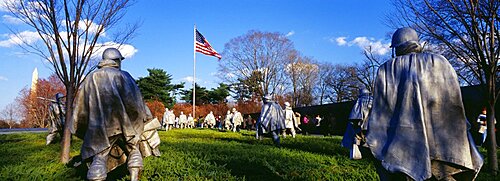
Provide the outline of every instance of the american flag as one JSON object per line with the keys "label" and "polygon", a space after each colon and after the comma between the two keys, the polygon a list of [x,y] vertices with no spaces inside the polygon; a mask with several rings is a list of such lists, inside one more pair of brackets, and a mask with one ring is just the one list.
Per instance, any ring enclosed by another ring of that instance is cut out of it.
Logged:
{"label": "american flag", "polygon": [[212,48],[210,44],[198,30],[196,30],[196,34],[195,49],[196,52],[199,52],[206,55],[213,56],[217,57],[219,60],[222,58],[220,54],[215,50]]}

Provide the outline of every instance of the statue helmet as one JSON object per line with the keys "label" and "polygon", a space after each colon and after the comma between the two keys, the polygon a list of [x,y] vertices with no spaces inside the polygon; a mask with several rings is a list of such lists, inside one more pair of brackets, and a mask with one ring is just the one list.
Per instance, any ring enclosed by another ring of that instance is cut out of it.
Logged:
{"label": "statue helmet", "polygon": [[284,104],[286,107],[290,107],[291,106],[289,102],[285,102]]}
{"label": "statue helmet", "polygon": [[233,107],[232,110],[232,112],[236,112],[237,111],[235,107]]}
{"label": "statue helmet", "polygon": [[102,55],[102,59],[105,60],[109,60],[120,61],[124,59],[125,59],[121,54],[119,50],[115,48],[109,48],[105,49]]}
{"label": "statue helmet", "polygon": [[362,95],[369,95],[370,93],[370,91],[368,89],[364,88],[360,88],[359,90],[359,94]]}
{"label": "statue helmet", "polygon": [[55,96],[56,100],[59,100],[65,96],[61,93],[56,93]]}
{"label": "statue helmet", "polygon": [[263,96],[263,100],[265,101],[269,101],[272,100],[272,96],[268,94],[267,94]]}
{"label": "statue helmet", "polygon": [[391,48],[395,48],[409,41],[413,41],[418,42],[419,40],[419,38],[416,31],[412,28],[408,27],[403,27],[405,28],[400,28],[396,30],[392,37]]}

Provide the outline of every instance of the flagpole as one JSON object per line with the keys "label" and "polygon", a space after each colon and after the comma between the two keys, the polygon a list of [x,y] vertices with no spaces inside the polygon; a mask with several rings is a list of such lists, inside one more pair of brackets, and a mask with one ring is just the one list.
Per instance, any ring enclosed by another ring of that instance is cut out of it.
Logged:
{"label": "flagpole", "polygon": [[192,90],[193,96],[193,106],[192,110],[193,114],[193,118],[196,119],[195,106],[195,97],[196,74],[196,24],[194,24],[194,33],[193,50],[193,92]]}

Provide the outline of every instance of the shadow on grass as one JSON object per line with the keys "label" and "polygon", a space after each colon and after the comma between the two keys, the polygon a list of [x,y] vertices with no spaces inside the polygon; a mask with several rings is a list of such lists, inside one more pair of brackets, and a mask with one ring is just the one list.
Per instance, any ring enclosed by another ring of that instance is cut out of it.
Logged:
{"label": "shadow on grass", "polygon": [[8,139],[4,140],[0,140],[0,143],[4,144],[9,143],[13,143],[23,141],[23,139]]}
{"label": "shadow on grass", "polygon": [[[67,168],[76,170],[75,171],[75,173],[71,176],[78,178],[82,180],[86,180],[87,178],[88,166],[90,163],[90,159],[88,159],[84,162],[82,162],[81,157],[81,155],[78,155],[74,157],[66,164]],[[106,180],[128,180],[129,178],[129,174],[127,166],[127,164],[122,164],[110,172],[107,173],[107,177]],[[78,166],[74,167],[76,163]]]}
{"label": "shadow on grass", "polygon": [[[282,176],[276,170],[273,166],[266,161],[267,160],[271,161],[280,160],[281,156],[272,151],[273,148],[266,148],[265,146],[261,146],[258,151],[249,149],[239,143],[233,143],[229,145],[223,142],[209,143],[203,143],[199,142],[195,143],[189,142],[178,142],[167,145],[177,152],[192,156],[198,157],[199,158],[206,162],[211,162],[223,167],[217,169],[224,169],[232,175],[250,180],[283,180]],[[208,169],[203,171],[210,172]],[[199,169],[205,169],[204,167]],[[183,176],[181,174],[177,176]]]}

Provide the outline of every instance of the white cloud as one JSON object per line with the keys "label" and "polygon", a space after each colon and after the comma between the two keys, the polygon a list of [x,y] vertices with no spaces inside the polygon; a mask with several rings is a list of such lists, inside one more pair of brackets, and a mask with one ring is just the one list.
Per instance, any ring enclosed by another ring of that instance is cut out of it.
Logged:
{"label": "white cloud", "polygon": [[[46,18],[48,17],[44,14],[39,13],[42,8],[47,8],[47,6],[44,2],[40,1],[29,1],[9,0],[0,0],[0,12],[13,13],[19,14],[20,13],[27,14],[32,17],[37,17],[34,19],[41,18]],[[24,2],[23,6],[20,2]]]}
{"label": "white cloud", "polygon": [[234,72],[230,72],[228,73],[224,72],[220,71],[222,72],[214,72],[210,73],[211,76],[215,76],[223,79],[229,78],[227,79],[232,79],[236,77],[235,73]]}
{"label": "white cloud", "polygon": [[8,78],[3,76],[0,76],[0,81],[8,81]]}
{"label": "white cloud", "polygon": [[4,23],[17,25],[19,24],[23,24],[24,22],[20,19],[16,17],[9,15],[3,15],[2,18]]}
{"label": "white cloud", "polygon": [[94,52],[93,55],[94,58],[99,59],[101,56],[104,50],[108,48],[116,48],[119,50],[123,57],[124,57],[127,59],[132,57],[139,51],[133,46],[128,44],[124,44],[120,45],[120,44],[113,42],[106,42],[102,44],[96,44],[97,51]]}
{"label": "white cloud", "polygon": [[[22,44],[31,45],[35,45],[41,38],[38,32],[32,31],[23,31],[16,34],[6,34],[0,35],[0,47],[10,48],[17,45],[24,45]],[[122,55],[127,59],[132,57],[139,51],[135,47],[129,44],[119,44],[115,42],[106,42],[102,43],[97,43],[94,47],[94,51],[91,59],[100,59],[103,51],[107,48],[113,47],[119,49]],[[92,34],[97,32],[98,29],[102,27],[100,25],[88,20],[81,20],[79,24],[79,31],[87,31]],[[22,22],[22,21],[12,16],[6,15],[1,16],[5,22],[12,22],[10,23]],[[62,31],[60,34],[63,37],[67,36],[67,32]],[[105,32],[103,31],[99,36],[105,37]],[[79,54],[82,54],[83,47],[81,47]],[[4,3],[6,0],[0,0],[0,4]],[[1,12],[3,7],[0,6],[0,10]],[[53,38],[47,37],[45,39],[51,39]],[[45,36],[54,36],[52,35],[42,35]],[[78,46],[83,46],[83,43],[82,43]],[[66,56],[67,52],[64,52]],[[84,40],[79,41],[84,42]]]}
{"label": "white cloud", "polygon": [[[101,25],[95,23],[89,20],[80,20],[79,25],[79,30],[82,31],[87,31],[92,34],[97,33],[98,29],[101,28]],[[104,29],[99,36],[104,36],[106,35]],[[73,21],[72,23],[74,23]]]}
{"label": "white cloud", "polygon": [[342,46],[346,44],[347,43],[346,40],[347,37],[339,37],[335,39],[335,42],[338,44],[336,45]]}
{"label": "white cloud", "polygon": [[7,12],[8,12],[8,10],[6,6],[14,3],[17,4],[18,4],[20,3],[16,0],[0,0],[0,11]]}
{"label": "white cloud", "polygon": [[335,38],[331,38],[330,41],[334,43],[335,41],[338,46],[347,46],[351,47],[352,46],[356,46],[364,50],[368,48],[369,47],[371,47],[374,54],[380,55],[384,55],[390,52],[390,43],[384,43],[380,40],[375,40],[374,38],[362,37],[357,37],[350,41],[347,41],[347,37],[339,37]]}
{"label": "white cloud", "polygon": [[38,40],[40,40],[40,37],[38,33],[37,32],[29,31],[24,31],[17,34],[4,34],[3,36],[8,38],[9,39],[0,41],[0,47],[6,47],[8,48],[13,46],[18,45],[25,43],[28,44],[32,44],[36,42]]}
{"label": "white cloud", "polygon": [[129,58],[133,57],[133,55],[135,55],[138,51],[138,49],[137,49],[133,46],[129,44],[124,44],[122,45],[118,48],[121,52],[124,57]]}
{"label": "white cloud", "polygon": [[289,32],[284,36],[288,37],[293,36],[295,33],[293,30]]}
{"label": "white cloud", "polygon": [[[192,83],[194,79],[194,77],[192,76],[188,76],[180,79],[182,80],[180,81],[188,82],[192,84]],[[202,80],[198,78],[196,78],[196,82],[199,82],[196,84],[200,84],[198,83],[202,81]]]}
{"label": "white cloud", "polygon": [[[0,41],[0,47],[10,48],[17,45],[26,44],[31,45],[35,43],[41,39],[37,32],[29,31],[24,31],[17,34],[5,34],[1,36],[8,38],[5,40]],[[111,47],[119,49],[122,55],[127,59],[132,57],[139,51],[135,47],[129,44],[123,44],[121,45],[115,42],[106,42],[104,43],[99,43],[95,45],[95,50],[93,54],[93,58],[99,59],[103,51],[107,48],[111,48]],[[64,36],[67,32],[61,32],[61,35]],[[84,49],[79,49],[82,50]]]}
{"label": "white cloud", "polygon": [[[0,41],[0,47],[11,47],[14,45],[19,45],[24,43],[30,45],[34,44],[36,41],[41,39],[38,33],[34,31],[29,31],[25,30],[16,34],[5,34],[2,36],[7,38],[4,40]],[[79,26],[78,28],[80,32],[86,31],[91,34],[96,34],[99,29],[102,25],[97,24],[89,20],[80,20]],[[2,18],[4,23],[18,24],[22,24],[23,22],[22,20],[12,16],[8,15],[3,15]],[[63,31],[59,32],[61,37],[67,37],[68,32]],[[101,37],[105,37],[107,35],[104,29],[100,34]],[[55,36],[53,35],[42,35],[45,36]],[[66,23],[62,22],[60,23],[64,25]],[[53,39],[48,37],[47,37],[47,39]],[[3,2],[0,0],[0,4]],[[79,42],[83,42],[83,39]],[[128,49],[125,46],[124,49]],[[133,55],[136,51],[132,53]]]}

